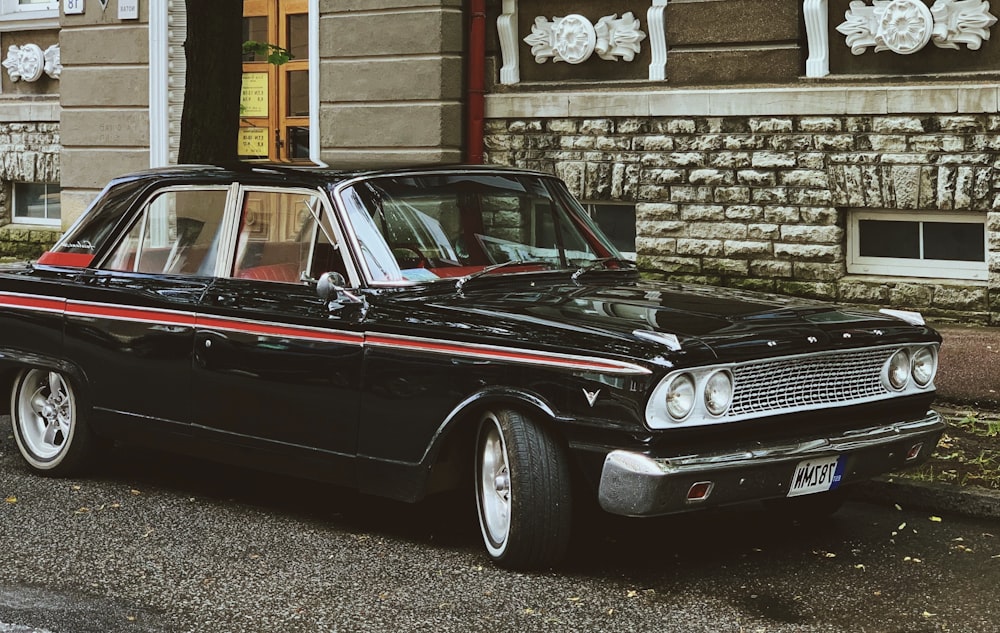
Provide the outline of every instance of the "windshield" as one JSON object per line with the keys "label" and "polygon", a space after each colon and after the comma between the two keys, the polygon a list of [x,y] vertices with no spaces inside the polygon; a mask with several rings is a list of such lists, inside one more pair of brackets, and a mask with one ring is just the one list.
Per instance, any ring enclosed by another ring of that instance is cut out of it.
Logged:
{"label": "windshield", "polygon": [[341,193],[369,277],[376,282],[428,281],[472,275],[490,266],[508,263],[495,274],[582,267],[597,261],[621,256],[559,181],[552,179],[529,175],[458,173],[377,178],[356,183]]}

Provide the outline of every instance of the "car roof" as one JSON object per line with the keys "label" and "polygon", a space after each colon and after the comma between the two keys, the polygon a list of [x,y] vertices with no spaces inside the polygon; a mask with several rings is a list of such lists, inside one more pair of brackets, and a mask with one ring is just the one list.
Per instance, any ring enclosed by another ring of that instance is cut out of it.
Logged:
{"label": "car roof", "polygon": [[312,165],[295,165],[260,163],[235,163],[231,165],[176,165],[149,169],[126,174],[114,179],[111,184],[140,181],[219,183],[229,183],[235,181],[275,185],[323,186],[357,178],[406,175],[474,173],[503,173],[551,177],[551,174],[511,167],[486,165],[425,165],[353,169],[321,167]]}

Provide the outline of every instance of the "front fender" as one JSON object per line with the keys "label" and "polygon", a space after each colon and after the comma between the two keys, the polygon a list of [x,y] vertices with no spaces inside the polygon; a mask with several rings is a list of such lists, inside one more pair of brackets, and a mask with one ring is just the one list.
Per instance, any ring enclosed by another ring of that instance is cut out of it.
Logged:
{"label": "front fender", "polygon": [[556,415],[554,407],[539,395],[522,389],[495,386],[484,388],[471,394],[456,405],[436,428],[419,460],[415,462],[379,458],[368,455],[358,455],[358,485],[362,492],[411,502],[415,502],[434,492],[458,488],[463,483],[465,475],[471,476],[473,460],[473,445],[479,413],[491,406],[512,407],[543,420],[555,421]]}

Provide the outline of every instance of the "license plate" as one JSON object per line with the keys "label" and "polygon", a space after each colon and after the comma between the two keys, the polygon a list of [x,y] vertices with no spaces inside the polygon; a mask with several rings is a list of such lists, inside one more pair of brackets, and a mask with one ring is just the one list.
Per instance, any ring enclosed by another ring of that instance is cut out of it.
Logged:
{"label": "license plate", "polygon": [[787,496],[791,497],[811,494],[833,490],[839,486],[843,472],[840,456],[804,460],[797,465],[791,480]]}

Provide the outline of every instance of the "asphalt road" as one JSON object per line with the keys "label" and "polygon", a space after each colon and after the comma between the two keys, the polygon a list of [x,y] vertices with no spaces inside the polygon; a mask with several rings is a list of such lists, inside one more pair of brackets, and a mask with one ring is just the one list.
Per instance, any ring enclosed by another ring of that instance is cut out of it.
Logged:
{"label": "asphalt road", "polygon": [[657,631],[760,633],[844,633],[1000,632],[1000,524],[885,505],[851,502],[833,518],[813,528],[777,523],[757,507],[686,517],[649,520],[598,518],[579,527],[570,562],[559,571],[521,575],[492,567],[481,552],[472,507],[456,498],[412,506],[366,498],[326,486],[156,454],[119,451],[90,479],[56,480],[33,476],[21,465],[4,419],[0,421],[0,563],[0,633],[236,632],[401,631]]}

